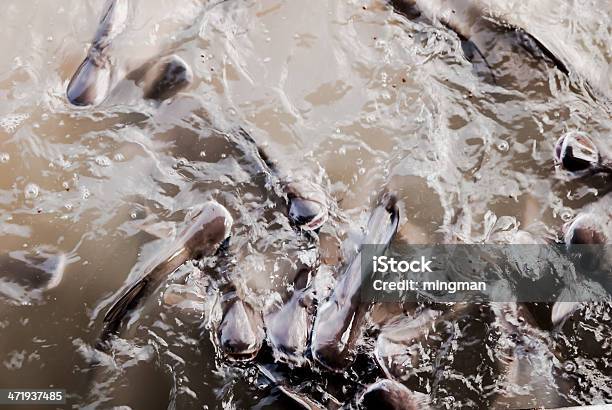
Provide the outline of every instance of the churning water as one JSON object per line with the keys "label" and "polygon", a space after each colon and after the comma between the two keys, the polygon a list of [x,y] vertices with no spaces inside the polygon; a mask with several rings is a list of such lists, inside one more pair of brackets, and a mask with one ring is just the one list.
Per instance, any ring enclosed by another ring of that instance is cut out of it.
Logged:
{"label": "churning water", "polygon": [[[229,278],[262,309],[283,297],[294,275],[296,254],[306,246],[290,227],[276,195],[249,156],[249,148],[234,134],[242,127],[289,171],[319,182],[333,201],[331,220],[320,233],[323,261],[321,289],[329,289],[345,258],[353,252],[374,202],[384,186],[398,194],[402,218],[397,242],[443,243],[453,231],[466,240],[480,241],[493,229],[529,228],[550,239],[584,206],[602,200],[609,187],[603,178],[574,181],[553,168],[555,140],[569,132],[586,132],[604,149],[612,149],[610,103],[592,96],[576,77],[562,73],[542,55],[530,53],[518,34],[500,29],[487,34],[487,66],[475,66],[465,58],[459,36],[444,27],[405,18],[383,2],[347,0],[230,0],[218,3],[193,0],[136,0],[131,3],[131,21],[114,46],[119,67],[126,72],[159,53],[177,53],[194,69],[194,83],[172,99],[157,105],[140,99],[134,81],[122,80],[103,104],[78,109],[67,102],[64,90],[83,58],[97,26],[103,2],[92,0],[3,0],[0,23],[0,387],[15,388],[64,388],[73,407],[126,405],[135,408],[275,408],[294,405],[254,364],[236,365],[219,357],[209,323],[217,300],[217,276],[203,274],[214,261],[184,264],[132,319],[108,355],[94,349],[105,312],[125,287],[141,275],[149,260],[168,244],[190,210],[211,197],[227,207],[235,219],[230,246],[235,265]],[[570,323],[557,333],[540,329],[532,347],[545,364],[531,362],[531,366],[567,382],[541,381],[531,391],[546,404],[584,404],[612,400],[610,308],[602,307],[583,312],[583,321]],[[431,394],[437,404],[445,407],[523,406],[520,402],[500,401],[476,372],[467,372],[465,347],[473,340],[440,328],[434,333],[447,342],[422,344],[430,356],[407,380],[408,387]],[[600,56],[592,64],[610,63],[610,3],[568,0],[568,8],[546,0],[532,13],[533,25],[554,21],[558,36],[581,46],[581,58]],[[289,370],[263,351],[258,362],[294,386],[308,385],[308,391],[348,401],[366,384],[381,376],[373,357],[373,334],[366,332],[356,364],[339,376],[311,370]],[[498,388],[520,397],[530,383],[509,382]],[[562,363],[548,349],[549,344],[566,353]],[[474,389],[489,398],[471,402]],[[609,205],[601,211],[612,217]]]}

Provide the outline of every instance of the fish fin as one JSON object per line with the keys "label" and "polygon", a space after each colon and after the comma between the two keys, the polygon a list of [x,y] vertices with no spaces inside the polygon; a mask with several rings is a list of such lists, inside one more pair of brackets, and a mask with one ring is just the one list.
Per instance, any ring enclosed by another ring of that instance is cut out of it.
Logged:
{"label": "fish fin", "polygon": [[517,27],[513,27],[521,41],[521,45],[524,49],[535,57],[543,56],[546,58],[564,74],[569,76],[570,71],[565,62],[545,45],[537,37],[521,28]]}
{"label": "fish fin", "polygon": [[553,306],[551,313],[551,321],[555,327],[563,324],[568,317],[579,307],[580,303],[576,302],[562,302],[556,301]]}
{"label": "fish fin", "polygon": [[494,71],[485,54],[475,41],[463,37],[460,33],[456,32],[461,42],[462,51],[467,60],[472,63],[473,69],[477,74],[482,75],[485,79],[493,84],[497,84],[497,79],[494,73]]}
{"label": "fish fin", "polygon": [[132,286],[111,308],[106,314],[104,318],[105,328],[105,333],[114,333],[127,313],[135,306],[149,284],[149,278],[148,276],[141,279]]}

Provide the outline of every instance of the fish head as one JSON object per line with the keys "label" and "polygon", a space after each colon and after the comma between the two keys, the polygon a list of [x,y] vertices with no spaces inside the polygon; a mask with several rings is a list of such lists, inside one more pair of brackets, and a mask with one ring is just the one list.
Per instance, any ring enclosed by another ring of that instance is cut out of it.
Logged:
{"label": "fish head", "polygon": [[326,196],[319,186],[303,180],[293,181],[286,184],[285,189],[289,203],[289,219],[293,225],[306,230],[313,231],[319,230],[329,217],[328,205]]}
{"label": "fish head", "polygon": [[249,303],[237,296],[236,292],[230,292],[224,296],[221,302],[222,312],[221,321],[216,332],[217,336],[218,346],[224,357],[231,361],[249,361],[255,358],[262,346],[264,338],[264,329],[263,320],[260,312]]}
{"label": "fish head", "polygon": [[179,238],[192,253],[195,257],[214,254],[230,236],[233,219],[228,210],[222,205],[215,201],[208,201],[203,204],[196,213],[195,213]]}
{"label": "fish head", "polygon": [[188,86],[193,82],[193,72],[190,66],[180,57],[176,55],[171,55],[163,58],[153,65],[146,73],[144,79],[144,98],[160,101],[165,100],[172,97]]}
{"label": "fish head", "polygon": [[584,134],[576,133],[568,133],[560,138],[557,142],[555,148],[555,161],[562,169],[578,175],[595,171],[599,165],[600,161],[600,154],[598,149],[590,137]]}
{"label": "fish head", "polygon": [[105,55],[96,50],[90,50],[88,55],[81,64],[76,71],[68,85],[66,95],[71,104],[77,106],[84,106],[97,105],[104,101],[110,92],[112,80],[112,65],[110,59]]}
{"label": "fish head", "polygon": [[605,231],[605,226],[601,220],[597,215],[590,213],[581,213],[572,221],[568,223],[563,227],[564,238],[566,245],[580,245],[603,244],[608,243],[608,237]]}

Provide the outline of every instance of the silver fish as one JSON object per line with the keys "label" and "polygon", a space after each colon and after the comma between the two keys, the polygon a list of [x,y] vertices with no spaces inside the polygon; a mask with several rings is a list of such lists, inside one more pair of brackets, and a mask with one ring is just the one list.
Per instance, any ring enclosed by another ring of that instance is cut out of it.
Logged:
{"label": "silver fish", "polygon": [[[353,259],[336,285],[330,298],[319,307],[317,314],[312,337],[312,351],[313,357],[317,362],[325,367],[334,371],[341,371],[353,361],[357,342],[362,333],[369,306],[361,303],[360,292],[362,281],[361,250]],[[377,207],[373,210],[368,223],[367,234],[362,243],[369,244],[382,244],[380,252],[384,251],[396,234],[399,222],[399,209],[397,205],[397,197],[386,192],[382,197]]]}
{"label": "silver fish", "polygon": [[[480,38],[483,32],[496,28],[507,27],[527,33],[547,56],[564,72],[571,74],[573,73],[587,82],[596,94],[603,97],[609,102],[612,98],[612,69],[609,52],[596,53],[586,49],[576,34],[571,32],[572,27],[568,27],[564,32],[562,26],[549,17],[549,10],[563,8],[567,14],[575,12],[581,5],[574,2],[564,2],[533,0],[514,2],[503,0],[392,0],[392,5],[410,17],[422,15],[432,22],[439,22],[457,32],[462,38],[472,41],[481,52],[485,49],[486,40]],[[605,17],[612,11],[609,1],[601,0],[594,7],[600,9]]]}
{"label": "silver fish", "polygon": [[198,212],[191,220],[173,244],[160,252],[161,256],[151,263],[152,268],[140,279],[130,286],[129,290],[122,295],[107,312],[104,318],[104,329],[100,338],[102,343],[118,330],[123,320],[141,301],[152,293],[166,277],[188,260],[210,256],[217,252],[229,237],[233,220],[228,210],[217,202],[210,201],[203,204]]}
{"label": "silver fish", "polygon": [[129,0],[108,0],[106,5],[92,44],[84,60],[78,68],[69,83],[67,89],[67,97],[71,104],[79,106],[96,105],[102,102],[107,96],[115,79],[114,66],[109,49],[112,41],[124,31],[129,15]]}

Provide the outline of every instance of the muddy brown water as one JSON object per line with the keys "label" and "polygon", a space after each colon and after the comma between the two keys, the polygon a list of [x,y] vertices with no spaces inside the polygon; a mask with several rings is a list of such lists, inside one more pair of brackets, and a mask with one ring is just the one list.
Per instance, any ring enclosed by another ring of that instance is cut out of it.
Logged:
{"label": "muddy brown water", "polygon": [[[459,38],[449,30],[402,18],[381,2],[328,0],[298,1],[227,1],[216,5],[199,1],[140,0],[132,2],[133,21],[117,42],[116,57],[128,67],[167,49],[184,58],[194,70],[195,83],[171,101],[158,107],[134,97],[135,85],[125,82],[99,107],[76,109],[65,101],[65,87],[85,53],[96,26],[103,2],[75,0],[58,2],[4,0],[0,22],[0,254],[5,255],[0,266],[0,388],[65,388],[72,407],[193,408],[281,408],[293,405],[251,366],[237,367],[218,359],[207,327],[207,312],[214,299],[214,280],[200,275],[198,268],[189,262],[174,274],[171,282],[196,284],[197,308],[181,312],[150,300],[116,344],[114,357],[102,355],[93,348],[106,310],[122,288],[135,279],[193,207],[212,197],[229,208],[235,221],[232,239],[241,267],[231,274],[263,300],[280,292],[292,275],[274,266],[287,266],[299,246],[274,196],[255,172],[241,145],[228,136],[239,125],[291,169],[316,175],[336,204],[321,237],[354,244],[382,185],[397,191],[403,215],[398,239],[415,243],[441,243],[460,215],[475,238],[483,233],[486,213],[514,218],[522,227],[533,226],[551,236],[582,207],[604,195],[607,185],[597,177],[586,183],[568,180],[552,168],[555,139],[569,131],[587,131],[604,149],[612,149],[610,108],[550,64],[528,53],[514,34],[501,31],[491,34],[489,60],[496,80],[486,79],[463,57]],[[569,15],[564,7],[549,7],[533,17],[558,21],[559,37],[571,39],[610,62],[610,10],[590,2],[568,2],[581,12]],[[593,387],[566,399],[569,404],[612,401],[610,367],[584,365],[584,384]],[[65,253],[66,270],[57,284],[10,261],[58,251]],[[373,378],[375,367],[349,370],[347,378]]]}

